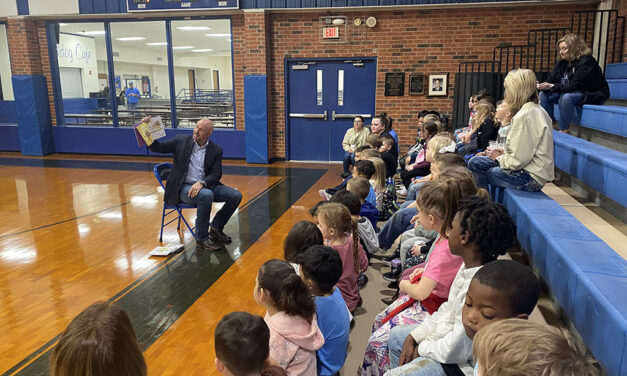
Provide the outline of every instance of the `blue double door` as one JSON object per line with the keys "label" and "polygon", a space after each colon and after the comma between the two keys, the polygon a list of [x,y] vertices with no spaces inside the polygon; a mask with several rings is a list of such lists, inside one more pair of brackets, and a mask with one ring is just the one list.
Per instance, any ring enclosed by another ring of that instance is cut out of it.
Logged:
{"label": "blue double door", "polygon": [[286,115],[288,138],[288,159],[293,160],[318,161],[340,161],[343,157],[342,140],[347,130],[353,126],[353,120],[356,115],[361,115],[366,125],[370,123],[375,111],[376,62],[374,58],[350,58],[338,60],[303,59],[286,61],[287,80],[286,87]]}

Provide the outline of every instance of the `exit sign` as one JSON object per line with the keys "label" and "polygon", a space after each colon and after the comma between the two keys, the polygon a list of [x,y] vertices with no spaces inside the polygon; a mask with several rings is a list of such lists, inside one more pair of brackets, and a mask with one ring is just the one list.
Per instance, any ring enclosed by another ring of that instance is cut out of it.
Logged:
{"label": "exit sign", "polygon": [[335,38],[335,39],[339,38],[339,27],[324,27],[323,30],[323,38],[327,39],[330,38]]}

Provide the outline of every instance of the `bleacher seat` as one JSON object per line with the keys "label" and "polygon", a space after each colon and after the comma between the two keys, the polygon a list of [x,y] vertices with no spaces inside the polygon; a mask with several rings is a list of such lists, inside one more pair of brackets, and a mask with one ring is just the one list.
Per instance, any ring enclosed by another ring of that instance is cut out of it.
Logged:
{"label": "bleacher seat", "polygon": [[627,100],[627,63],[619,63],[617,64],[609,64],[606,68],[605,74],[610,90],[610,98],[615,99]]}
{"label": "bleacher seat", "polygon": [[[583,108],[575,111],[575,116],[573,116],[572,123],[586,128],[593,129],[618,136],[627,137],[627,107],[604,105],[593,105],[585,104]],[[554,116],[559,119],[559,109],[557,103],[554,106]]]}
{"label": "bleacher seat", "polygon": [[504,190],[504,203],[517,225],[517,236],[522,246],[528,253],[533,263],[546,282],[554,296],[573,323],[592,352],[606,367],[609,375],[627,375],[627,261],[620,256],[557,203],[541,192],[532,193],[509,189]]}
{"label": "bleacher seat", "polygon": [[616,151],[564,133],[554,132],[554,155],[556,167],[592,187],[599,192],[617,202],[623,206],[627,206],[627,154]]}

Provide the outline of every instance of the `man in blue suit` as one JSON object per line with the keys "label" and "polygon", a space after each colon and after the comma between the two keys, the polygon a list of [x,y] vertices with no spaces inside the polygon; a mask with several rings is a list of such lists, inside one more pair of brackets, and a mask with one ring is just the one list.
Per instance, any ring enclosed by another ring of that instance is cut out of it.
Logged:
{"label": "man in blue suit", "polygon": [[[223,232],[224,227],[237,208],[242,199],[242,194],[237,190],[219,183],[222,176],[222,161],[223,149],[208,139],[213,131],[213,124],[211,120],[204,118],[197,122],[192,135],[177,135],[173,139],[162,142],[155,140],[149,147],[151,151],[159,153],[174,153],[173,167],[167,179],[164,200],[168,204],[176,204],[181,202],[197,206],[196,232],[197,236],[197,246],[205,250],[214,251],[231,242],[231,238]],[[213,201],[218,202],[224,202],[224,206],[217,212],[210,224],[210,217]],[[142,120],[147,123],[151,117],[147,117]]]}

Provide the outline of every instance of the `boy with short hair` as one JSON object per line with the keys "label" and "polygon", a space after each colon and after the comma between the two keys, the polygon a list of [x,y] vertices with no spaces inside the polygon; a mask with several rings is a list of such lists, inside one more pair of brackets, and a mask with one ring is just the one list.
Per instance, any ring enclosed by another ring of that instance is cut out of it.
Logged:
{"label": "boy with short hair", "polygon": [[390,136],[385,136],[382,140],[382,146],[378,149],[381,153],[381,158],[384,162],[386,167],[386,179],[392,177],[396,174],[397,166],[397,161],[394,155],[391,151],[395,144],[395,140]]}
{"label": "boy with short hair", "polygon": [[328,246],[316,245],[307,248],[296,256],[296,263],[300,265],[300,275],[312,294],[315,298],[317,317],[317,323],[325,339],[324,345],[316,352],[317,362],[317,375],[328,376],[335,375],[342,367],[347,355],[347,348],[349,337],[351,317],[340,291],[335,286],[342,274],[342,261],[337,251]]}
{"label": "boy with short hair", "polygon": [[477,362],[475,369],[478,376],[524,376],[528,375],[571,376],[599,376],[606,375],[603,366],[592,356],[587,348],[564,329],[559,329],[536,323],[529,322],[524,320],[506,319],[490,325],[479,331],[474,339],[473,348]]}
{"label": "boy with short hair", "polygon": [[[474,275],[467,291],[461,318],[455,318],[452,329],[447,335],[441,332],[439,316],[442,312],[442,307],[418,326],[414,328],[406,339],[399,360],[400,367],[387,371],[386,376],[404,375],[437,375],[446,376],[451,375],[472,376],[474,365],[472,361],[472,340],[477,332],[486,325],[509,318],[527,319],[537,302],[540,290],[539,281],[528,267],[511,260],[496,260],[483,265]],[[438,352],[442,357],[428,359],[424,357]],[[456,333],[465,332],[466,336],[457,338]]]}
{"label": "boy with short hair", "polygon": [[[355,161],[353,171],[353,173],[346,178],[337,186],[333,188],[319,190],[320,195],[326,202],[338,191],[346,188],[347,182],[355,176],[367,177],[369,179],[375,172],[374,163],[371,167],[367,164],[362,163],[367,157],[364,156],[364,150],[370,150],[368,146],[363,146],[355,150]],[[374,202],[376,199],[376,197],[373,190],[371,201]],[[360,164],[361,169],[357,168]]]}
{"label": "boy with short hair", "polygon": [[340,203],[348,208],[352,218],[356,221],[358,228],[358,233],[360,241],[369,259],[371,258],[371,255],[377,252],[379,247],[378,237],[370,221],[360,216],[361,203],[358,197],[352,192],[345,190],[341,190],[334,194],[330,201]]}
{"label": "boy with short hair", "polygon": [[361,207],[359,215],[369,220],[375,230],[379,217],[379,213],[376,206],[366,200],[372,188],[370,182],[365,178],[357,177],[350,180],[347,186],[347,190],[355,194],[359,198],[361,205]]}

